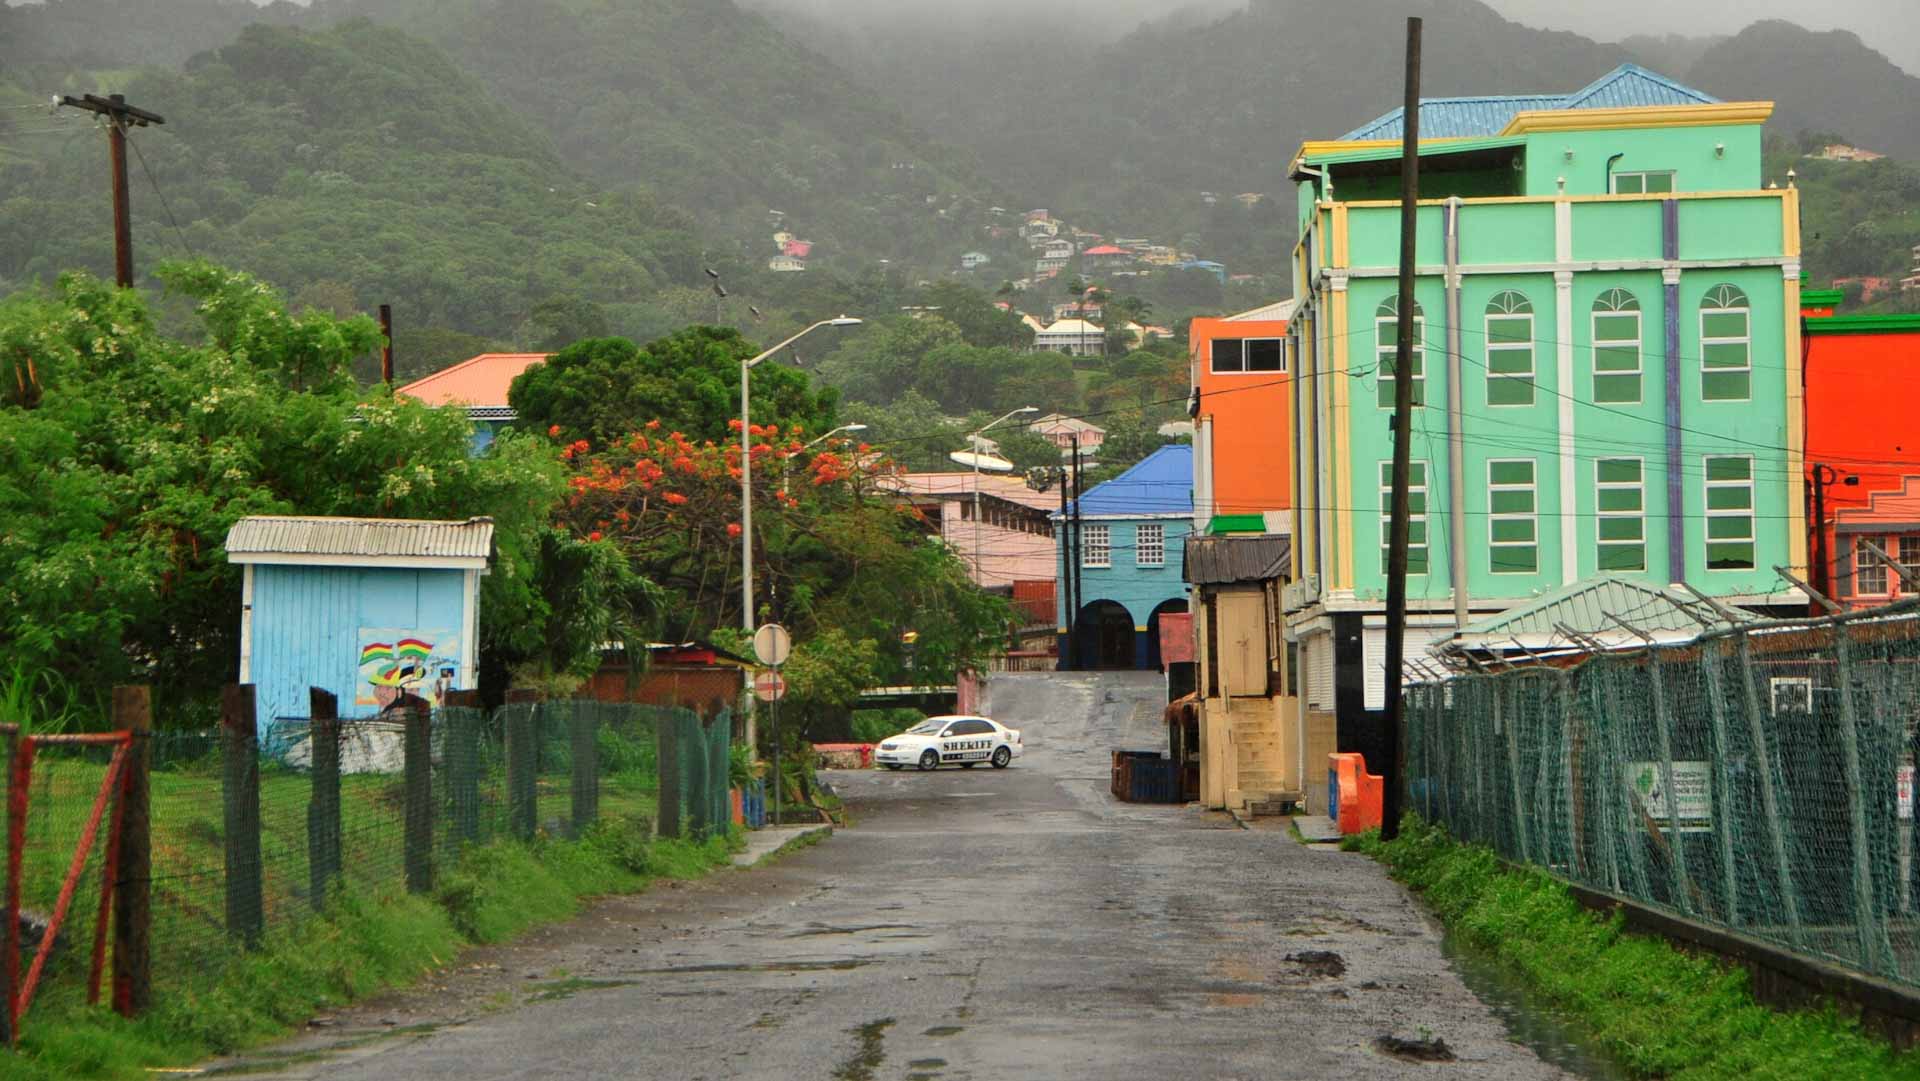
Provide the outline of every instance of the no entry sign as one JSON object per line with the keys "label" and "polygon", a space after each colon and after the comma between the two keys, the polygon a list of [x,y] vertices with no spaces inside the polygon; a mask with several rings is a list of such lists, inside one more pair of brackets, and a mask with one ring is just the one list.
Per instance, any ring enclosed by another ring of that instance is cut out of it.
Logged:
{"label": "no entry sign", "polygon": [[759,701],[770,702],[780,700],[786,694],[786,683],[783,677],[774,671],[763,671],[755,675],[753,683],[754,694]]}

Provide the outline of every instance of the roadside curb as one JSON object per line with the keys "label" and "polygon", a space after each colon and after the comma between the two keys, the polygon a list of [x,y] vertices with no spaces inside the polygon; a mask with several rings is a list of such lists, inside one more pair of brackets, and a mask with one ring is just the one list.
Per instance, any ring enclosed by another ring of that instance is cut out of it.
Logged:
{"label": "roadside curb", "polygon": [[791,827],[769,827],[749,832],[746,837],[747,850],[732,856],[732,867],[743,869],[753,867],[771,858],[796,848],[819,843],[834,833],[834,827],[827,823]]}

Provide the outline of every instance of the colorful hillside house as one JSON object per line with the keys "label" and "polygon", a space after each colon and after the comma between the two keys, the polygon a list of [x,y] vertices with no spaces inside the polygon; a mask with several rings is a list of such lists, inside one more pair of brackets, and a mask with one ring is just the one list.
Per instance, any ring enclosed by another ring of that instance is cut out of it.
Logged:
{"label": "colorful hillside house", "polygon": [[[1167,612],[1187,612],[1187,593],[1181,570],[1184,539],[1192,529],[1191,446],[1165,445],[1115,478],[1086,490],[1079,500],[1080,601],[1077,614],[1065,611],[1066,587],[1055,590],[1062,601],[1060,615],[1061,657],[1080,669],[1160,669],[1158,619]],[[1057,543],[1063,543],[1074,522],[1071,514],[1054,513]]]}

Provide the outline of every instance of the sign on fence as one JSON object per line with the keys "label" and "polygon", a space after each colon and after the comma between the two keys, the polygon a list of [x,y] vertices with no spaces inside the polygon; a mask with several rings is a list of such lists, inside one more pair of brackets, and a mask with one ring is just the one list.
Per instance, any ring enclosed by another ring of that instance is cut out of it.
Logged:
{"label": "sign on fence", "polygon": [[1704,761],[1673,761],[1672,766],[1673,793],[1667,792],[1664,765],[1660,762],[1629,762],[1627,772],[1628,786],[1649,818],[1662,829],[1674,830],[1673,814],[1678,811],[1678,831],[1683,832],[1705,832],[1711,830],[1711,763]]}

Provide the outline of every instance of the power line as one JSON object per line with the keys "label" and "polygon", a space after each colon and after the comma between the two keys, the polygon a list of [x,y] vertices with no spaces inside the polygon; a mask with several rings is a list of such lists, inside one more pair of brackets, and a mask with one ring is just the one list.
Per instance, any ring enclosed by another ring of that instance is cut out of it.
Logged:
{"label": "power line", "polygon": [[198,258],[174,215],[168,202],[142,152],[137,141],[130,138],[126,141],[132,147],[153,190],[160,201],[167,219],[178,237],[182,247],[190,258]]}

